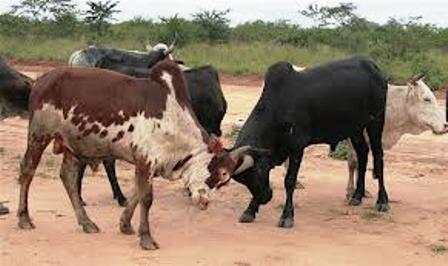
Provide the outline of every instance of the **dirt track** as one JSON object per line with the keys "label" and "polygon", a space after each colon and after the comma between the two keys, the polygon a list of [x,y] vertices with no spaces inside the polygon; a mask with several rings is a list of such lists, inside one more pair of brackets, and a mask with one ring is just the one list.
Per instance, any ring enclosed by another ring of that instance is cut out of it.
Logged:
{"label": "dirt track", "polygon": [[[448,251],[442,252],[443,247],[448,247],[448,181],[447,171],[448,159],[448,136],[436,137],[428,133],[418,136],[407,136],[392,150],[386,153],[386,176],[392,210],[388,215],[378,215],[372,208],[376,198],[368,198],[361,207],[348,207],[344,201],[346,178],[346,163],[327,158],[328,146],[314,146],[307,149],[301,173],[306,189],[295,191],[296,220],[294,229],[280,229],[276,227],[284,198],[282,169],[275,169],[271,178],[274,184],[274,199],[262,208],[254,224],[238,224],[237,219],[249,200],[249,193],[240,185],[234,182],[217,192],[211,205],[207,211],[200,211],[190,205],[189,199],[181,194],[181,184],[158,179],[155,186],[155,199],[151,212],[151,225],[154,236],[161,246],[161,250],[146,252],[140,250],[136,236],[125,236],[119,233],[118,221],[121,210],[111,198],[111,191],[103,171],[87,176],[83,198],[88,202],[87,212],[103,231],[97,235],[87,235],[77,226],[73,211],[63,187],[57,176],[60,158],[47,152],[42,160],[32,184],[30,196],[30,212],[37,227],[34,231],[19,231],[15,214],[18,198],[17,172],[19,160],[25,149],[27,125],[24,119],[14,118],[0,122],[0,201],[9,201],[6,205],[12,209],[10,215],[0,217],[0,265],[235,265],[239,266],[258,265],[448,265]],[[229,110],[224,122],[225,132],[229,132],[231,124],[240,118],[245,118],[258,98],[260,85],[256,81],[237,87],[233,79],[223,86],[229,105]],[[118,170],[119,180],[125,193],[132,189],[133,167],[120,162]],[[376,192],[376,186],[369,174],[368,187],[371,192]],[[139,220],[134,216],[134,225]]]}

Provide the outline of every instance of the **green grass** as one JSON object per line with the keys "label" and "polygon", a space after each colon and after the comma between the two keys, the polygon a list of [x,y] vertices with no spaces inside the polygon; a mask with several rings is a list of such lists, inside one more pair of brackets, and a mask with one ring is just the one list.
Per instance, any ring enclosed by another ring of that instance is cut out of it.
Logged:
{"label": "green grass", "polygon": [[[263,75],[269,66],[276,62],[284,60],[299,66],[311,66],[328,61],[342,58],[353,55],[345,51],[331,47],[322,45],[315,48],[303,48],[290,45],[281,45],[270,42],[258,42],[248,43],[233,42],[224,44],[214,44],[196,43],[175,49],[175,56],[183,60],[190,66],[198,66],[206,64],[212,64],[222,72],[237,75]],[[0,56],[21,61],[54,61],[66,63],[73,52],[88,45],[84,39],[64,39],[44,38],[40,39],[0,37]],[[392,77],[392,82],[402,83],[412,76],[422,66],[428,69],[430,77],[438,84],[448,79],[448,75],[439,69],[445,69],[448,58],[448,52],[434,49],[425,51],[428,60],[420,62],[417,56],[408,60],[396,60],[385,62],[379,62],[380,66],[388,76]],[[142,41],[130,39],[118,39],[105,41],[104,46],[128,49],[145,50]]]}
{"label": "green grass", "polygon": [[443,245],[430,245],[429,247],[432,252],[436,254],[440,254],[448,252],[448,247],[447,247]]}
{"label": "green grass", "polygon": [[238,125],[234,125],[236,124],[232,125],[231,130],[230,132],[226,134],[226,137],[230,139],[231,139],[232,142],[235,142],[240,132],[242,127]]}
{"label": "green grass", "polygon": [[330,152],[330,157],[335,159],[342,160],[347,160],[350,149],[349,139],[348,141],[347,139],[338,143],[338,144],[334,152]]}
{"label": "green grass", "polygon": [[386,221],[393,222],[392,212],[381,212],[377,211],[375,207],[368,207],[370,208],[365,208],[361,214],[360,214],[362,219],[366,221],[376,221],[381,219],[385,219]]}

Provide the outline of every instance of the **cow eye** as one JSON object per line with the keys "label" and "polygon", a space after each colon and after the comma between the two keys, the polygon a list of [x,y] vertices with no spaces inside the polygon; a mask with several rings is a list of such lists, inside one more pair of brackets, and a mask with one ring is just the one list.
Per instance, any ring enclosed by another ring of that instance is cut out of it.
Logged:
{"label": "cow eye", "polygon": [[424,98],[424,101],[428,103],[432,102],[431,101],[431,99],[429,98]]}

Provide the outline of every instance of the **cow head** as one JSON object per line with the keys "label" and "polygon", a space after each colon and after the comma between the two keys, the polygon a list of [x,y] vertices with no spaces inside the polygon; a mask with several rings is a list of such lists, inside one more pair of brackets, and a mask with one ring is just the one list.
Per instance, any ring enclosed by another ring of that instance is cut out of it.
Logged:
{"label": "cow head", "polygon": [[409,80],[408,85],[409,90],[408,91],[406,108],[411,120],[421,131],[430,130],[436,134],[442,134],[447,133],[448,129],[443,113],[439,108],[436,98],[428,86],[424,81],[424,75],[420,74]]}
{"label": "cow head", "polygon": [[176,41],[175,39],[169,47],[165,44],[164,43],[160,43],[156,45],[153,47],[147,46],[148,54],[148,60],[147,67],[150,68],[154,66],[157,63],[165,59],[173,60],[173,57],[171,53],[174,51]]}
{"label": "cow head", "polygon": [[223,186],[229,182],[233,172],[242,167],[246,168],[250,167],[245,161],[244,157],[252,151],[252,148],[248,146],[241,147],[232,151],[224,149],[218,139],[214,137],[212,137],[209,143],[207,152],[202,152],[192,158],[186,167],[182,175],[186,181],[186,185],[191,194],[191,198],[194,204],[198,205],[199,209],[204,209],[208,206],[210,193],[215,190]]}
{"label": "cow head", "polygon": [[11,68],[5,63],[0,59],[0,120],[11,116],[18,115],[25,113],[28,109],[28,100],[31,89],[32,81],[29,77],[23,75]]}

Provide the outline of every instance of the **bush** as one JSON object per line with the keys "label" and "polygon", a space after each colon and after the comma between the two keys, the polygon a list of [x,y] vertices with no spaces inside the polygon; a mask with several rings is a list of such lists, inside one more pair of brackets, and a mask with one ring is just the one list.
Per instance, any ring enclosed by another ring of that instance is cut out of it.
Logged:
{"label": "bush", "polygon": [[340,141],[336,147],[335,151],[331,152],[330,152],[329,156],[334,159],[341,160],[346,160],[348,159],[348,155],[350,151],[350,144],[348,139],[345,140],[341,141]]}

